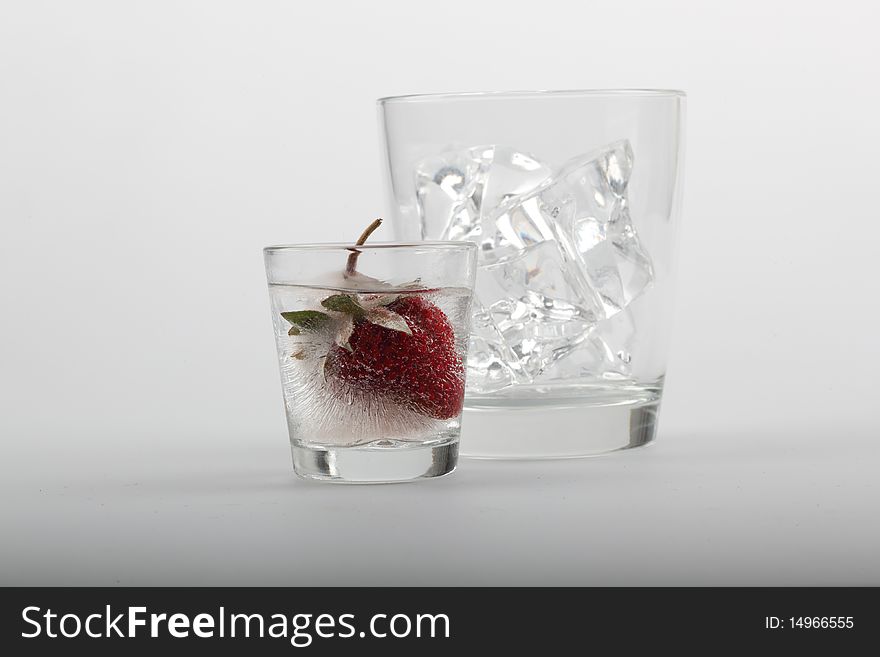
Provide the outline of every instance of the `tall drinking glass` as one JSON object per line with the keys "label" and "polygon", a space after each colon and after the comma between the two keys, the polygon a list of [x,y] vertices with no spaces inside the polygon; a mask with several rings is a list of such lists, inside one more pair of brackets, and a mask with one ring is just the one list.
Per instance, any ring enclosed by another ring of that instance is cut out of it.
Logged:
{"label": "tall drinking glass", "polygon": [[463,454],[482,457],[523,458],[584,456],[643,445],[654,439],[665,376],[681,201],[685,96],[680,90],[619,90],[453,94],[392,97],[378,100],[387,163],[389,210],[399,240],[432,239],[471,241],[478,245],[479,257],[467,368]]}

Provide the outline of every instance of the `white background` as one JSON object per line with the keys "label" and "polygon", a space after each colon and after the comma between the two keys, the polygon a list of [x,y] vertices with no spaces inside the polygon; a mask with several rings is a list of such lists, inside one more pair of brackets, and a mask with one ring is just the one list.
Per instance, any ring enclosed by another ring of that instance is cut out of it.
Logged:
{"label": "white background", "polygon": [[[504,583],[880,583],[877,466],[878,290],[880,103],[877,5],[866,2],[447,2],[3,2],[0,6],[0,428],[1,520],[0,583]],[[421,92],[666,86],[689,92],[684,213],[673,346],[658,445],[627,455],[563,464],[468,464],[444,481],[368,489],[312,486],[291,479],[260,249],[267,243],[350,240],[383,206],[375,98]]]}

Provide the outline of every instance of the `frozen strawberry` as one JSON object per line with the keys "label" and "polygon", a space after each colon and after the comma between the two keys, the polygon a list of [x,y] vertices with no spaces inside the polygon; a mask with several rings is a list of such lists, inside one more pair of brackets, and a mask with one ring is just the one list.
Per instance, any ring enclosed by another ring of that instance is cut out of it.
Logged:
{"label": "frozen strawberry", "polygon": [[[404,286],[375,292],[334,293],[321,301],[322,310],[312,309],[282,312],[282,317],[290,323],[289,336],[318,336],[317,340],[307,341],[308,349],[298,344],[291,357],[298,360],[309,358],[315,344],[330,344],[324,363],[324,376],[338,390],[338,383],[366,393],[379,394],[432,418],[445,421],[461,413],[464,395],[464,369],[462,360],[455,348],[454,332],[447,317],[441,309],[422,296],[426,291],[418,280]],[[381,287],[381,282],[356,271],[358,248],[382,222],[377,218],[362,234],[351,250],[343,275],[343,280],[355,287]]]}
{"label": "frozen strawberry", "polygon": [[363,391],[385,394],[397,402],[407,404],[428,416],[440,420],[452,418],[461,412],[464,394],[464,374],[462,361],[455,348],[454,332],[446,316],[441,309],[421,296],[411,295],[400,297],[385,307],[387,316],[403,318],[407,326],[394,328],[375,322],[378,311],[356,318],[346,346],[335,345],[328,354],[325,370],[327,376]]}

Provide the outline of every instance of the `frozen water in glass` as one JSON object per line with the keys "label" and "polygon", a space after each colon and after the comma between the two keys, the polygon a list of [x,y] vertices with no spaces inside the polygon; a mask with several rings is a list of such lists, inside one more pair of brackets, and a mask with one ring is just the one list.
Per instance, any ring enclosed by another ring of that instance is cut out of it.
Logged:
{"label": "frozen water in glass", "polygon": [[[301,285],[269,284],[285,407],[291,434],[304,443],[348,447],[385,441],[410,442],[425,440],[457,426],[458,418],[434,419],[405,396],[390,394],[378,385],[387,379],[387,372],[375,370],[375,382],[361,375],[357,382],[346,381],[333,367],[326,366],[334,351],[348,340],[355,325],[346,323],[344,313],[331,310],[329,319],[315,328],[291,332],[292,323],[282,315],[294,311],[328,311],[322,302],[334,295],[348,295],[362,308],[381,308],[389,299],[418,298],[433,305],[442,312],[455,332],[455,348],[461,359],[467,336],[466,330],[470,314],[470,290],[456,287],[429,289],[385,285],[375,279],[374,287],[325,288]],[[450,376],[461,377],[461,372],[456,369]]]}
{"label": "frozen water in glass", "polygon": [[581,276],[602,306],[602,314],[608,318],[619,312],[641,294],[653,281],[653,268],[650,258],[641,245],[629,213],[626,191],[633,162],[632,149],[627,141],[619,141],[599,151],[570,161],[532,192],[517,197],[500,208],[494,219],[504,247],[520,248],[539,239],[556,239],[575,264]]}
{"label": "frozen water in glass", "polygon": [[487,308],[486,309],[476,296],[473,301],[470,340],[467,365],[467,384],[469,389],[479,392],[492,392],[519,383],[528,382],[519,365],[519,360],[508,345]]}
{"label": "frozen water in glass", "polygon": [[511,198],[530,191],[551,175],[552,169],[531,155],[509,147],[494,146],[492,150],[493,154],[490,167],[487,173],[480,206],[484,217],[486,217],[505,201]]}
{"label": "frozen water in glass", "polygon": [[488,218],[502,202],[533,189],[551,175],[551,169],[530,155],[508,147],[488,145],[447,152],[424,160],[416,166],[416,188],[423,239],[472,240],[484,245],[490,251],[494,245],[496,235]]}
{"label": "frozen water in glass", "polygon": [[618,381],[631,379],[632,373],[632,351],[636,335],[635,323],[630,309],[626,309],[612,318],[601,321],[585,340],[575,347],[557,367],[551,368],[540,377],[537,382],[548,382],[556,380],[591,380]]}
{"label": "frozen water in glass", "polygon": [[599,295],[609,317],[621,311],[646,290],[653,280],[653,266],[650,258],[641,245],[629,213],[627,187],[633,164],[633,154],[628,141],[620,141],[607,147],[596,155],[575,159],[564,166],[558,177],[574,195],[574,212],[563,217],[560,229],[593,288]]}
{"label": "frozen water in glass", "polygon": [[555,170],[531,155],[507,146],[491,145],[451,151],[423,161],[417,166],[416,185],[424,239],[474,240],[480,247],[480,267],[477,279],[478,303],[474,314],[468,370],[468,388],[474,392],[489,392],[517,384],[575,377],[625,378],[631,374],[631,356],[628,345],[631,317],[610,323],[652,284],[654,267],[648,254],[642,246],[630,216],[627,192],[634,159],[629,142],[622,140],[573,159]]}
{"label": "frozen water in glass", "polygon": [[532,380],[582,342],[597,322],[598,317],[589,292],[567,264],[556,242],[549,240],[522,248],[513,255],[482,267],[478,276],[476,293],[486,305],[491,320],[517,361],[509,364]]}
{"label": "frozen water in glass", "polygon": [[422,239],[477,240],[480,232],[480,206],[488,170],[494,155],[494,147],[488,146],[452,151],[423,160],[416,167],[416,190],[421,226]]}
{"label": "frozen water in glass", "polygon": [[485,230],[480,250],[481,262],[488,263],[512,255],[525,248],[545,242],[555,240],[557,235],[556,226],[557,220],[563,212],[571,212],[571,195],[566,193],[562,186],[552,184],[554,179],[550,179],[539,188],[543,191],[512,198],[498,208],[486,223],[492,228]]}

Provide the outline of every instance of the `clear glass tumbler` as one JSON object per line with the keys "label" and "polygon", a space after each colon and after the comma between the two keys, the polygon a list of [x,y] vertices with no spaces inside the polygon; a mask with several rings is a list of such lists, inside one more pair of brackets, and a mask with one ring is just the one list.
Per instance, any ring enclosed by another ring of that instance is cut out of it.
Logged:
{"label": "clear glass tumbler", "polygon": [[466,418],[462,454],[481,457],[525,458],[586,456],[646,444],[655,438],[666,365],[682,186],[685,94],[675,90],[620,90],[449,94],[383,98],[378,101],[387,164],[389,207],[398,239],[470,240],[480,247],[467,373]]}
{"label": "clear glass tumbler", "polygon": [[454,470],[457,461],[471,302],[476,263],[476,246],[462,242],[424,242],[409,244],[321,244],[266,247],[264,254],[294,470],[303,478],[351,482],[389,482],[441,476]]}

